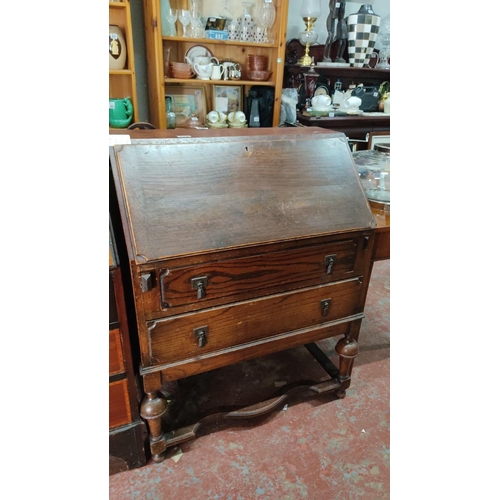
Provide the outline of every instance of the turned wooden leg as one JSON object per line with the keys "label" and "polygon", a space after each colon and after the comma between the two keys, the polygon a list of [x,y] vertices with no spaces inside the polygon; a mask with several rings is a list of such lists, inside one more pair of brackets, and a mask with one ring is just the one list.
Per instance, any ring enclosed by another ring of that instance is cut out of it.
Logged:
{"label": "turned wooden leg", "polygon": [[347,336],[340,339],[336,345],[335,349],[339,356],[339,379],[346,380],[350,378],[353,366],[354,358],[359,354],[358,344],[355,340],[348,336]]}
{"label": "turned wooden leg", "polygon": [[162,417],[167,409],[167,402],[164,396],[159,390],[156,390],[151,392],[147,392],[141,404],[140,411],[141,417],[147,421],[149,432],[150,450],[151,448],[152,459],[156,462],[161,462],[164,458],[161,453],[166,449],[165,442],[162,430]]}

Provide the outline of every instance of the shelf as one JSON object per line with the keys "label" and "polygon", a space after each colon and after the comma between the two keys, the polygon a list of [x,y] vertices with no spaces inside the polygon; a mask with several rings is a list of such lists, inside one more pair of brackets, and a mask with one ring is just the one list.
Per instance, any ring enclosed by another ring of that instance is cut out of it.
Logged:
{"label": "shelf", "polygon": [[121,30],[125,39],[126,49],[126,63],[125,68],[120,70],[112,69],[109,70],[109,98],[120,98],[129,97],[133,107],[133,115],[132,122],[138,121],[138,106],[135,73],[134,50],[130,4],[128,0],[123,2],[109,2],[109,24],[118,26]]}
{"label": "shelf", "polygon": [[[332,75],[340,77],[344,77],[365,79],[368,78],[373,79],[390,80],[390,70],[386,70],[371,68],[338,67],[314,66],[314,70],[321,75]],[[297,64],[292,65],[288,64],[286,67],[288,71],[296,73],[303,73],[309,71],[309,66],[301,66]]]}
{"label": "shelf", "polygon": [[[286,31],[289,0],[273,0],[276,10],[276,20],[269,32],[273,43],[244,42],[237,40],[223,40],[178,36],[182,31],[178,20],[176,24],[176,36],[162,36],[161,0],[147,0],[144,4],[144,12],[148,75],[149,113],[149,121],[158,129],[166,129],[165,86],[203,86],[206,90],[206,106],[211,108],[211,94],[208,90],[216,86],[242,86],[242,99],[240,106],[244,112],[247,94],[252,86],[268,86],[274,88],[274,97],[272,123],[274,127],[280,124],[282,86],[285,64]],[[186,52],[195,45],[201,45],[207,48],[219,62],[231,61],[240,65],[242,69],[242,78],[238,80],[203,80],[194,78],[188,79],[175,79],[170,72],[169,64],[173,62],[185,62]],[[268,81],[247,80],[245,70],[248,54],[267,55],[269,64],[267,70],[272,72]],[[216,11],[226,9],[233,10],[236,16],[242,9],[240,0],[214,0],[209,9]],[[171,8],[185,8],[189,0],[170,0]]]}
{"label": "shelf", "polygon": [[244,42],[237,40],[221,40],[205,38],[193,38],[178,36],[174,37],[170,36],[163,36],[161,40],[168,42],[179,42],[196,44],[205,45],[209,44],[218,45],[239,46],[240,48],[243,44],[245,47],[266,48],[277,48],[279,44],[275,43],[266,43]]}
{"label": "shelf", "polygon": [[202,84],[225,85],[231,86],[242,85],[264,85],[276,87],[276,83],[272,80],[266,81],[240,80],[203,80],[195,78],[187,79],[165,78],[165,84],[190,84],[197,85]]}
{"label": "shelf", "polygon": [[109,70],[109,74],[112,75],[123,75],[123,76],[127,75],[131,76],[135,74],[134,73],[132,70],[122,69],[124,70]]}

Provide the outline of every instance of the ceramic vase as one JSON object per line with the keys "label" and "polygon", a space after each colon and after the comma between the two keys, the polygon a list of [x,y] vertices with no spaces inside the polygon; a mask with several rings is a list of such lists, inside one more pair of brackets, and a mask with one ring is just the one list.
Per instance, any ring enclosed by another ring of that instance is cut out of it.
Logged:
{"label": "ceramic vase", "polygon": [[354,67],[362,67],[366,64],[367,65],[373,51],[380,27],[381,17],[374,13],[371,4],[363,4],[358,12],[347,17],[348,37],[348,46],[347,44],[350,65]]}
{"label": "ceramic vase", "polygon": [[109,70],[121,70],[125,68],[127,55],[127,51],[125,39],[124,35],[120,28],[116,25],[109,25]]}

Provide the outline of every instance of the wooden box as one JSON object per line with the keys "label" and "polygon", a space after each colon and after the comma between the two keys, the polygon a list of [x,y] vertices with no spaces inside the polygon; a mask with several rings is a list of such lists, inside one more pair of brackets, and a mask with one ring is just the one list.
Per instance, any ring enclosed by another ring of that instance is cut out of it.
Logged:
{"label": "wooden box", "polygon": [[112,171],[125,238],[133,286],[140,346],[141,369],[146,395],[141,407],[141,416],[149,422],[150,444],[153,458],[158,461],[167,447],[194,437],[195,429],[164,432],[160,422],[168,406],[160,391],[162,381],[172,381],[241,361],[338,335],[339,368],[332,371],[332,381],[317,390],[331,391],[342,398],[349,384],[367,288],[373,240],[374,219],[360,184],[345,134],[326,131],[320,133],[301,128],[276,128],[222,133],[219,137],[192,137],[158,140],[136,140],[132,144],[113,146],[110,156]]}

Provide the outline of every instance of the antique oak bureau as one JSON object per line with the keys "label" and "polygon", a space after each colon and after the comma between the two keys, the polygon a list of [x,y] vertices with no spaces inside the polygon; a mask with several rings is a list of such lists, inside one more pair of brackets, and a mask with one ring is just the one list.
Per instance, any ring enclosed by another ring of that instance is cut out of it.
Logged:
{"label": "antique oak bureau", "polygon": [[[140,370],[145,395],[141,405],[141,415],[148,423],[152,460],[161,461],[167,448],[195,437],[199,424],[171,430],[161,423],[170,407],[161,391],[162,384],[278,351],[304,345],[331,376],[325,381],[309,386],[313,394],[331,393],[333,398],[342,398],[349,386],[369,279],[375,221],[362,189],[345,135],[337,132],[299,128],[270,128],[213,134],[167,139],[146,139],[110,147],[110,164],[130,269],[140,350]],[[252,416],[276,408],[287,396],[286,386],[280,395],[231,413],[228,417]],[[313,342],[338,335],[337,349],[338,367]]]}

